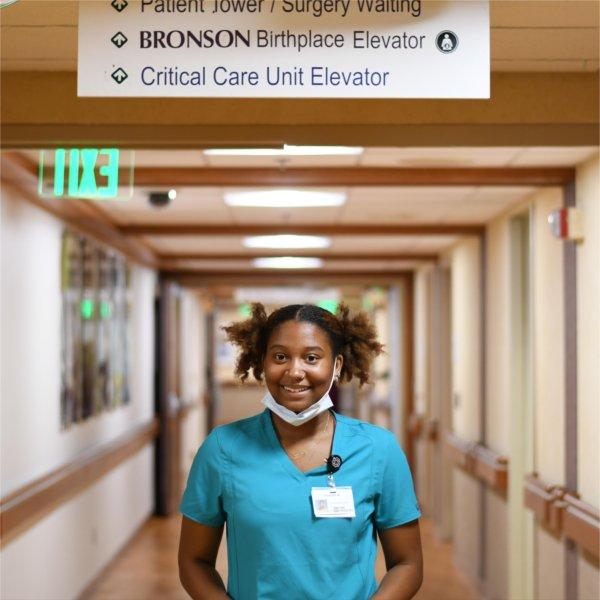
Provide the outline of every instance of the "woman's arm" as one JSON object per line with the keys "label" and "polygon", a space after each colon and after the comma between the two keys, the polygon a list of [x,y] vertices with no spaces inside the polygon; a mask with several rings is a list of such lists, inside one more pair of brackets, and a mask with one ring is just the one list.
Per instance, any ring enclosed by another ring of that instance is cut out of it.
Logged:
{"label": "woman's arm", "polygon": [[419,525],[418,520],[407,524],[377,531],[382,545],[386,563],[387,572],[381,583],[377,592],[372,596],[373,600],[408,600],[414,597],[421,585],[423,576],[423,566]]}
{"label": "woman's arm", "polygon": [[182,522],[178,557],[180,581],[185,589],[194,600],[220,600],[229,598],[224,584],[215,567],[217,554],[223,533],[223,526],[217,527],[212,527],[200,524],[183,516]]}

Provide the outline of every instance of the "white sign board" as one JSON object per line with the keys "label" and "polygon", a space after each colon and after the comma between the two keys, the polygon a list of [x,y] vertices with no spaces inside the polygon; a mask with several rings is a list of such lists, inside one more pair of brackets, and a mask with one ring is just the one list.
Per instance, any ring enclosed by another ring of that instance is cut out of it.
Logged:
{"label": "white sign board", "polygon": [[79,5],[78,95],[105,97],[218,97],[357,98],[489,98],[490,61],[489,42],[489,5],[487,0],[434,1],[430,0],[87,0]]}

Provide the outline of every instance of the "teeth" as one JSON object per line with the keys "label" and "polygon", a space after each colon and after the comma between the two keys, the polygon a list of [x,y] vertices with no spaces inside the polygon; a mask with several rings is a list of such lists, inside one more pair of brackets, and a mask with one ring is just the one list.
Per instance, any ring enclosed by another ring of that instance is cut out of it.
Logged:
{"label": "teeth", "polygon": [[294,392],[301,392],[309,389],[308,387],[298,388],[292,388],[285,386],[283,386],[285,390],[293,393]]}

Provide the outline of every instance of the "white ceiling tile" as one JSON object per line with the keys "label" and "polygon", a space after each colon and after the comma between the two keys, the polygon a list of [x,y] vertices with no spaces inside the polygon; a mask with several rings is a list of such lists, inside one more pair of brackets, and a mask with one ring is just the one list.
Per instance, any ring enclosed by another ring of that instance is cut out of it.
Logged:
{"label": "white ceiling tile", "polygon": [[340,207],[298,208],[266,208],[230,207],[231,213],[235,222],[240,225],[247,224],[285,224],[334,224],[339,217]]}
{"label": "white ceiling tile", "polygon": [[421,168],[425,167],[438,168],[465,167],[496,166],[505,166],[521,149],[517,147],[504,147],[500,148],[490,147],[485,148],[479,147],[468,147],[450,148],[446,147],[432,148],[425,147],[415,148],[372,148],[366,149],[361,161],[361,166],[394,166],[408,168]]}
{"label": "white ceiling tile", "polygon": [[349,189],[349,196],[346,206],[355,205],[360,202],[371,203],[379,208],[385,205],[394,205],[398,203],[413,203],[417,204],[421,202],[455,202],[461,200],[475,189],[473,186],[450,186],[446,187],[424,186],[390,187],[354,187]]}
{"label": "white ceiling tile", "polygon": [[199,150],[168,150],[164,151],[158,150],[135,150],[135,167],[202,167],[207,165],[203,153]]}
{"label": "white ceiling tile", "polygon": [[470,202],[452,208],[443,215],[441,222],[445,224],[461,223],[462,224],[480,224],[488,222],[491,219],[500,214],[508,208],[509,204],[505,202],[488,202],[479,204],[475,202]]}
{"label": "white ceiling tile", "polygon": [[497,187],[487,186],[476,187],[469,195],[464,198],[463,203],[479,205],[486,203],[494,203],[503,202],[507,204],[515,203],[519,202],[537,189],[532,186],[501,186]]}
{"label": "white ceiling tile", "polygon": [[186,235],[170,235],[168,236],[144,236],[145,240],[160,253],[211,253],[240,252],[245,250],[242,242],[243,236],[213,235],[198,236]]}
{"label": "white ceiling tile", "polygon": [[332,238],[332,242],[331,251],[340,252],[396,252],[400,253],[413,252],[436,252],[451,245],[457,239],[456,236],[421,236],[393,235],[367,236],[358,235],[354,236],[340,236]]}
{"label": "white ceiling tile", "polygon": [[588,159],[598,153],[598,146],[589,146],[587,147],[572,148],[554,147],[535,147],[525,148],[522,154],[510,166],[574,166]]}
{"label": "white ceiling tile", "polygon": [[269,168],[293,168],[329,166],[334,167],[350,167],[358,165],[358,157],[354,155],[330,156],[287,156],[283,157],[269,156],[234,156],[204,155],[206,164],[212,167],[226,167]]}

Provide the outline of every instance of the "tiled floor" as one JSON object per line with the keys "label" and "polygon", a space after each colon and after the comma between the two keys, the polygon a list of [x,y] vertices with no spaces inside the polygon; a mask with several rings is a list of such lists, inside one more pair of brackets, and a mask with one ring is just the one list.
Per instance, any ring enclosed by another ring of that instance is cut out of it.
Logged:
{"label": "tiled floor", "polygon": [[[177,550],[180,524],[179,517],[165,519],[151,518],[131,542],[107,569],[88,592],[83,596],[82,600],[185,600],[189,598],[178,581]],[[420,600],[478,600],[480,596],[461,573],[453,566],[451,545],[438,542],[434,537],[432,525],[426,520],[421,520],[421,526],[425,566],[425,576],[423,585],[416,598]],[[217,567],[226,582],[227,569],[226,550],[224,542],[219,551]],[[381,551],[376,562],[376,573],[378,580],[385,574],[385,565]]]}

